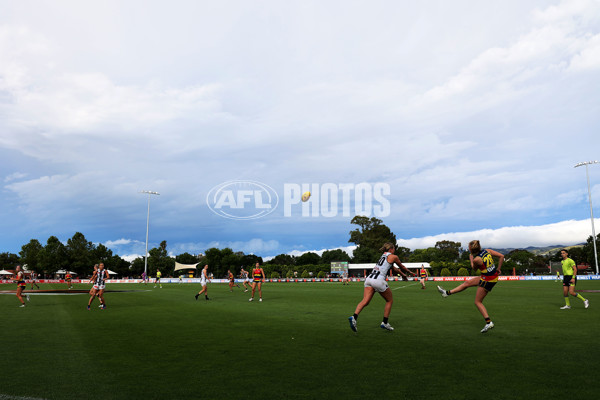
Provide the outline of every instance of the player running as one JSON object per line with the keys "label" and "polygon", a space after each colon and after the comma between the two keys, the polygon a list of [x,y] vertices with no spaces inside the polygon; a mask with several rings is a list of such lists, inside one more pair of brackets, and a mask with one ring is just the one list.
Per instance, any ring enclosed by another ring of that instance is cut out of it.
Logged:
{"label": "player running", "polygon": [[[24,274],[20,265],[18,266],[17,266],[15,271],[16,273],[16,277],[12,279],[15,280],[17,284],[17,287],[16,296],[21,303],[21,307],[26,307],[25,303],[22,296],[23,291],[26,289],[26,284],[24,276]],[[27,301],[29,301],[30,300],[29,295],[26,295]]]}
{"label": "player running", "polygon": [[363,299],[357,306],[353,315],[349,317],[350,328],[357,333],[357,321],[359,313],[369,304],[376,291],[384,298],[386,302],[384,309],[383,320],[380,327],[387,330],[393,331],[395,329],[389,324],[388,320],[391,310],[393,302],[393,297],[392,292],[386,281],[386,277],[390,269],[392,269],[403,277],[403,280],[408,280],[407,275],[402,270],[413,275],[416,275],[408,270],[401,262],[397,255],[394,254],[396,248],[393,244],[388,242],[380,249],[383,253],[376,265],[366,279],[364,285]]}
{"label": "player running", "polygon": [[100,263],[98,266],[98,270],[95,274],[94,287],[93,285],[94,293],[90,297],[87,308],[89,310],[94,299],[97,295],[101,304],[100,306],[101,310],[106,308],[106,304],[103,295],[105,289],[105,285],[106,281],[109,277],[108,272],[104,268],[104,264]]}
{"label": "player running", "polygon": [[227,271],[228,275],[229,285],[230,292],[233,292],[233,287],[236,286],[239,288],[240,287],[239,284],[236,284],[234,274],[229,270]]}
{"label": "player running", "polygon": [[206,300],[210,300],[209,299],[207,295],[207,282],[210,282],[207,271],[208,269],[208,265],[205,265],[201,273],[201,282],[202,290],[195,295],[195,299],[197,300],[199,296],[203,293],[204,293],[205,297]]}
{"label": "player running", "polygon": [[586,309],[589,307],[589,300],[585,298],[579,294],[575,292],[575,286],[577,282],[577,267],[575,263],[572,259],[568,257],[568,251],[564,248],[561,252],[561,256],[563,259],[561,261],[563,272],[563,293],[566,305],[559,309],[571,309],[569,294],[582,300]]}
{"label": "player running", "polygon": [[37,283],[37,275],[35,271],[31,271],[30,275],[31,285],[31,290],[33,290],[34,285],[35,285],[37,289],[41,289],[40,288]]}
{"label": "player running", "polygon": [[158,284],[159,286],[160,284],[160,288],[162,288],[161,279],[162,274],[161,274],[160,270],[157,269],[156,275],[154,288],[156,288]]}
{"label": "player running", "polygon": [[[475,304],[479,311],[485,319],[485,325],[480,333],[485,333],[494,327],[494,323],[492,322],[486,309],[483,303],[484,298],[493,288],[498,280],[504,259],[504,255],[491,249],[482,249],[479,240],[472,240],[468,246],[470,254],[470,261],[472,269],[478,269],[481,276],[470,278],[452,290],[444,290],[441,286],[437,286],[438,290],[444,298],[473,286],[479,286],[476,291]],[[497,266],[494,263],[493,256],[500,258]]]}
{"label": "player running", "polygon": [[69,291],[71,288],[72,290],[72,275],[67,271],[66,275],[65,276],[65,282],[67,283]]}
{"label": "player running", "polygon": [[[93,273],[88,283],[95,283],[96,278],[98,271],[98,264],[95,264],[93,268]],[[96,290],[94,285],[93,285],[89,292],[90,296],[96,296]]]}
{"label": "player running", "polygon": [[255,293],[256,286],[258,285],[259,295],[259,301],[261,302],[263,301],[262,296],[262,284],[266,277],[263,269],[257,261],[253,270],[252,274],[253,278],[252,289],[252,295],[249,301],[253,301]]}
{"label": "player running", "polygon": [[243,279],[244,292],[247,292],[248,290],[248,286],[246,285],[250,285],[251,287],[251,281],[249,277],[249,273],[250,272],[246,271],[242,266],[240,274],[242,281]]}
{"label": "player running", "polygon": [[427,281],[428,273],[427,271],[422,264],[421,267],[420,272],[419,270],[420,281],[422,288],[420,289],[425,289],[425,282]]}

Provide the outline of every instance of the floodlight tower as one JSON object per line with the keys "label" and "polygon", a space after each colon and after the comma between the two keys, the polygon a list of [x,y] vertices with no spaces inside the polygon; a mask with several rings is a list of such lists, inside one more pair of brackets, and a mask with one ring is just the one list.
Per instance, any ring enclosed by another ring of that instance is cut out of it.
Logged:
{"label": "floodlight tower", "polygon": [[595,164],[600,164],[600,161],[589,161],[585,162],[581,162],[575,165],[574,168],[580,167],[585,165],[586,169],[587,186],[588,190],[588,194],[590,209],[591,220],[592,230],[592,241],[593,245],[594,253],[595,266],[596,274],[599,274],[597,253],[596,244],[596,236],[594,224],[594,220],[592,202],[590,186],[590,182],[588,170],[588,165]]}
{"label": "floodlight tower", "polygon": [[149,223],[150,201],[150,196],[153,195],[160,195],[160,193],[153,191],[141,191],[138,193],[143,193],[148,195],[147,219],[146,239],[145,256],[144,272],[147,277],[147,271],[148,249],[148,243]]}

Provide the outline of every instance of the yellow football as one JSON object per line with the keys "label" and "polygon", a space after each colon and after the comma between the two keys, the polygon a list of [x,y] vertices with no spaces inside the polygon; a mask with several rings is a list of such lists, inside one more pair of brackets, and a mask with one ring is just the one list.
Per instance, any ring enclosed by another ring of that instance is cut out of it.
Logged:
{"label": "yellow football", "polygon": [[307,191],[302,194],[302,201],[305,202],[309,200],[311,195],[311,192],[309,191]]}

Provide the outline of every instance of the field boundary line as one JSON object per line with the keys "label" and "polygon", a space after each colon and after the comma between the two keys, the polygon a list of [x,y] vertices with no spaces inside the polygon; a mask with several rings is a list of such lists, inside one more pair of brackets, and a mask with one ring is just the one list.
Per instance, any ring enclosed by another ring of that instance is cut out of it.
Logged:
{"label": "field boundary line", "polygon": [[0,393],[0,400],[48,400],[46,399],[34,397],[31,397],[15,396],[3,394]]}
{"label": "field boundary line", "polygon": [[396,290],[419,284],[421,283],[417,282],[416,283],[412,283],[407,285],[398,287],[391,290]]}

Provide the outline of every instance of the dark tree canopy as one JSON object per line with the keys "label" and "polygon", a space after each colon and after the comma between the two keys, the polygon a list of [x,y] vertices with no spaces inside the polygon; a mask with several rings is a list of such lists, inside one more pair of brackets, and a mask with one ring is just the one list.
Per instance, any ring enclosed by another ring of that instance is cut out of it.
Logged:
{"label": "dark tree canopy", "polygon": [[363,216],[356,216],[351,220],[351,224],[360,226],[350,232],[350,237],[349,242],[354,243],[357,247],[354,252],[353,261],[359,263],[376,262],[381,252],[379,250],[384,243],[390,242],[396,245],[397,241],[396,236],[391,232],[390,228],[383,224],[383,221],[374,217],[370,218]]}

